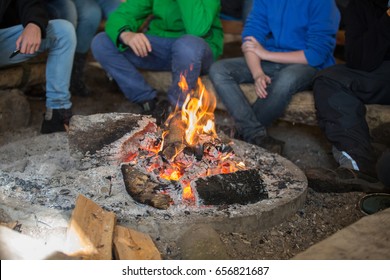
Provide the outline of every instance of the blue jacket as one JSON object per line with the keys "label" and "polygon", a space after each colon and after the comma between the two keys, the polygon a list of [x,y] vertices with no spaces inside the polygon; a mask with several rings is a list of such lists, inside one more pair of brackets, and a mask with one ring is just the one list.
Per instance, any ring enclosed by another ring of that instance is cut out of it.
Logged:
{"label": "blue jacket", "polygon": [[338,30],[340,18],[340,14],[334,0],[254,0],[253,8],[247,20],[241,37],[251,36],[255,37],[260,44],[269,51],[278,52],[285,52],[303,50],[307,60],[310,66],[320,69],[327,67],[335,63],[333,55],[336,42],[336,34]]}

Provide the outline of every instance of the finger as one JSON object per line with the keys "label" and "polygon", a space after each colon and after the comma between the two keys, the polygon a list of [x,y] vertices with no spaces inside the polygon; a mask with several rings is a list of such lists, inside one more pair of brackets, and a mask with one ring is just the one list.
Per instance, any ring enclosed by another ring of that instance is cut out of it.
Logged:
{"label": "finger", "polygon": [[148,38],[143,34],[142,33],[143,37],[143,41],[146,48],[146,49],[147,52],[151,52],[152,51],[152,47],[150,42]]}
{"label": "finger", "polygon": [[22,40],[20,48],[20,53],[24,54],[28,53],[29,49],[27,48],[29,47],[26,43],[25,44]]}
{"label": "finger", "polygon": [[131,44],[129,45],[131,49],[132,49],[136,56],[140,56],[140,54],[136,45],[135,44]]}
{"label": "finger", "polygon": [[144,57],[148,55],[148,46],[146,42],[144,41],[142,41],[141,44],[142,53]]}
{"label": "finger", "polygon": [[139,55],[139,56],[143,57],[147,56],[147,52],[145,43],[143,42],[142,37],[139,36],[136,41],[135,44],[136,44]]}
{"label": "finger", "polygon": [[40,47],[41,42],[40,41],[35,44],[34,53],[38,52]]}
{"label": "finger", "polygon": [[23,38],[19,37],[16,42],[16,49],[20,50],[21,48],[22,39]]}
{"label": "finger", "polygon": [[142,41],[141,41],[139,45],[139,49],[142,57],[146,57],[148,54],[148,52],[146,44]]}

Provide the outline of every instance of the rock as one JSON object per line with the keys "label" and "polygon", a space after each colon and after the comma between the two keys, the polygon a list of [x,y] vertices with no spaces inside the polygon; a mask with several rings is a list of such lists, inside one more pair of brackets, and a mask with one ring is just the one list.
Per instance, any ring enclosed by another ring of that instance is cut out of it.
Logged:
{"label": "rock", "polygon": [[29,124],[30,120],[30,113],[31,115],[30,105],[27,99],[21,91],[15,89],[11,90],[0,90],[0,133],[8,131],[14,130],[25,127]]}
{"label": "rock", "polygon": [[188,260],[225,260],[229,259],[226,249],[224,245],[220,239],[218,234],[211,226],[203,224],[199,224],[191,227],[188,231],[183,234],[178,243],[181,250],[181,254],[183,259]]}

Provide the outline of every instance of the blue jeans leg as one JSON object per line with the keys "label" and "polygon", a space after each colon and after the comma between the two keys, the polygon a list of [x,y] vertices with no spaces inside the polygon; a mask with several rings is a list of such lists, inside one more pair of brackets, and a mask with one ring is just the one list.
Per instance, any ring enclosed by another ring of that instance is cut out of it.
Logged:
{"label": "blue jeans leg", "polygon": [[71,107],[69,87],[74,54],[76,46],[76,38],[74,28],[70,22],[63,20],[53,20],[48,23],[46,38],[43,40],[39,52],[48,50],[48,57],[46,67],[46,107],[54,109],[67,109]]}
{"label": "blue jeans leg", "polygon": [[[168,91],[168,98],[171,104],[176,104],[181,107],[183,105],[187,93],[196,88],[197,84],[197,80],[201,74],[205,74],[208,73],[210,67],[213,62],[213,57],[211,49],[205,40],[199,37],[188,35],[184,35],[173,42],[172,47],[172,84]],[[188,92],[182,92],[178,85],[182,73],[186,79],[188,86]]]}
{"label": "blue jeans leg", "polygon": [[275,120],[281,116],[290,102],[293,95],[300,91],[308,89],[312,86],[312,82],[317,70],[309,65],[295,64],[280,64],[264,61],[262,65],[263,70],[267,75],[271,77],[271,83],[267,88],[268,97],[264,99],[257,99],[252,107],[258,121],[265,126],[269,126]]}
{"label": "blue jeans leg", "polygon": [[171,46],[175,39],[169,38],[162,38],[154,36],[148,36],[152,46],[152,52],[145,57],[137,57],[130,48],[121,53],[104,32],[95,36],[91,46],[94,57],[117,83],[121,90],[129,101],[136,103],[141,103],[155,98],[157,93],[145,80],[137,68],[146,70],[167,71],[171,69],[171,57],[170,52]]}
{"label": "blue jeans leg", "polygon": [[46,65],[46,107],[54,109],[67,109],[71,107],[69,88],[70,76],[72,67],[72,63],[76,45],[76,39],[74,29],[70,22],[63,20],[50,20],[46,32],[46,38],[41,43],[38,53],[30,55],[19,54],[10,60],[9,56],[14,49],[15,51],[15,43],[17,39],[23,31],[23,26],[19,25],[4,29],[0,29],[0,67],[25,61],[33,57],[42,52],[48,51],[48,59]]}
{"label": "blue jeans leg", "polygon": [[95,35],[97,31],[102,18],[102,13],[101,9],[97,3],[93,0],[73,0],[76,6],[77,12],[77,25],[76,30],[77,40],[77,44],[76,53],[87,53],[90,47],[92,40]]}
{"label": "blue jeans leg", "polygon": [[258,121],[252,108],[246,97],[238,84],[245,83],[253,83],[253,79],[250,71],[243,57],[238,58],[224,59],[213,64],[210,69],[209,76],[214,86],[219,97],[220,98],[230,114],[234,119],[237,130],[242,136],[248,142],[256,136],[265,135],[266,133],[265,127]]}
{"label": "blue jeans leg", "polygon": [[49,17],[52,19],[64,19],[70,21],[73,25],[75,29],[77,25],[77,12],[76,7],[73,1],[71,0],[46,0]]}

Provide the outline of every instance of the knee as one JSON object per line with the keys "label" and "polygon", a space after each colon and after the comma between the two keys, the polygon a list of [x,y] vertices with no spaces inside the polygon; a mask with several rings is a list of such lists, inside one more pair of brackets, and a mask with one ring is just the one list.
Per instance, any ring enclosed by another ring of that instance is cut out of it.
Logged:
{"label": "knee", "polygon": [[83,19],[85,23],[86,23],[97,28],[99,25],[102,19],[102,12],[98,4],[94,2],[93,1],[94,4],[84,8],[79,11],[78,10],[79,18]]}
{"label": "knee", "polygon": [[208,74],[211,80],[215,83],[215,82],[223,80],[230,76],[226,66],[223,60],[221,60],[213,63],[211,66]]}
{"label": "knee", "polygon": [[58,42],[62,42],[64,45],[73,46],[75,47],[77,43],[77,40],[74,26],[69,21],[60,19],[56,19],[54,20],[50,20],[49,23],[47,30],[48,34],[47,35],[49,38],[53,36],[56,40]]}
{"label": "knee", "polygon": [[190,60],[192,61],[202,57],[202,56],[205,51],[207,44],[202,38],[191,35],[184,35],[176,40],[174,44],[172,45],[172,49],[173,53],[181,59],[184,60]]}
{"label": "knee", "polygon": [[102,58],[104,58],[104,54],[111,48],[109,47],[113,47],[113,44],[105,32],[101,32],[96,35],[93,39],[91,43],[91,50],[95,59],[99,61]]}

